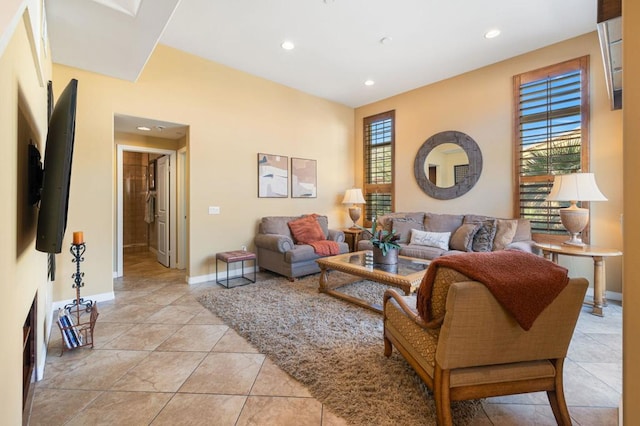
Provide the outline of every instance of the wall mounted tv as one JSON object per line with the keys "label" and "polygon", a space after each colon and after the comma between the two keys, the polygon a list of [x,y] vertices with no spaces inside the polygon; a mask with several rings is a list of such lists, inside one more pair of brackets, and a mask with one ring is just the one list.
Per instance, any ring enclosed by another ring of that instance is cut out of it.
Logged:
{"label": "wall mounted tv", "polygon": [[69,191],[75,132],[75,124],[77,97],[77,80],[72,78],[56,103],[50,118],[49,123],[45,150],[44,163],[36,239],[36,249],[41,252],[52,253],[60,253],[67,222]]}

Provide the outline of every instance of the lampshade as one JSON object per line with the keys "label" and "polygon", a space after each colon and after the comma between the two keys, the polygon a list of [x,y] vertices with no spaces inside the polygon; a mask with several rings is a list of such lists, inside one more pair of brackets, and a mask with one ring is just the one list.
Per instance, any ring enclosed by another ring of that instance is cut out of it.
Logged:
{"label": "lampshade", "polygon": [[355,188],[351,189],[348,189],[345,193],[342,203],[345,204],[364,204],[366,203],[363,196],[362,190],[359,188]]}
{"label": "lampshade", "polygon": [[578,246],[584,246],[580,234],[587,224],[589,220],[589,213],[588,209],[580,208],[576,206],[576,201],[606,201],[607,199],[600,191],[596,184],[594,174],[592,173],[576,173],[572,174],[562,175],[555,176],[554,183],[550,193],[545,201],[570,201],[570,207],[559,209],[560,218],[563,225],[572,237],[568,240],[563,243]]}
{"label": "lampshade", "polygon": [[600,191],[595,181],[594,173],[573,173],[571,174],[555,176],[554,183],[550,193],[545,201],[607,201],[607,199]]}

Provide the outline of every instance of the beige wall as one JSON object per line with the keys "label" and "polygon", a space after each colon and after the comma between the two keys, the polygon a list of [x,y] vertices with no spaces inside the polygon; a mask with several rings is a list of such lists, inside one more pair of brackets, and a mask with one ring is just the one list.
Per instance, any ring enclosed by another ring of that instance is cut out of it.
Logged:
{"label": "beige wall", "polygon": [[637,243],[637,237],[640,233],[640,196],[639,191],[640,179],[640,115],[640,57],[637,52],[640,45],[640,34],[637,30],[637,26],[640,22],[640,3],[636,0],[623,0],[623,49],[624,79],[623,83],[624,145],[624,219],[625,233],[624,250],[625,254],[624,265],[623,342],[623,397],[624,425],[640,425],[640,387],[639,383],[640,373],[640,309],[637,309],[636,303],[640,303],[640,287],[638,283],[640,275],[640,247]]}
{"label": "beige wall", "polygon": [[[215,252],[251,246],[258,218],[268,215],[292,215],[313,212],[329,214],[331,226],[342,227],[348,223],[344,208],[339,203],[345,189],[353,186],[353,109],[334,103],[159,45],[138,81],[134,84],[63,66],[54,65],[54,84],[60,90],[71,77],[79,80],[79,98],[69,220],[71,230],[84,230],[87,243],[85,259],[86,295],[100,294],[112,291],[113,252],[115,221],[115,159],[113,117],[116,113],[186,124],[190,127],[187,142],[189,169],[189,276],[194,281],[210,278],[215,272]],[[257,152],[318,160],[318,197],[314,199],[266,199],[257,197]],[[54,300],[72,298],[71,287],[55,287]],[[208,206],[220,206],[221,215],[208,215]],[[61,274],[72,273],[70,265],[61,270]]]}
{"label": "beige wall", "polygon": [[[622,249],[620,218],[622,210],[622,112],[610,111],[597,35],[591,33],[434,84],[420,88],[356,109],[356,182],[362,182],[362,118],[389,110],[396,110],[396,147],[395,168],[396,211],[428,211],[440,213],[473,213],[509,217],[513,216],[512,76],[517,74],[585,55],[591,55],[591,170],[595,173],[599,187],[608,198],[608,202],[592,203],[592,244]],[[422,144],[433,134],[447,130],[457,130],[469,134],[479,145],[483,156],[483,170],[478,183],[470,192],[454,200],[435,200],[426,195],[417,185],[413,172],[414,158]],[[561,262],[570,269],[571,275],[588,277],[592,281],[593,266],[590,260],[561,256]],[[621,258],[607,260],[607,287],[610,291],[621,292]]]}
{"label": "beige wall", "polygon": [[[0,58],[0,142],[2,146],[3,166],[0,170],[0,185],[3,202],[0,211],[0,232],[2,243],[0,250],[0,269],[2,273],[2,283],[0,287],[0,326],[3,347],[0,353],[0,409],[3,424],[20,425],[22,420],[22,359],[23,323],[37,291],[38,299],[37,355],[39,364],[44,362],[45,317],[51,306],[51,293],[47,278],[47,256],[35,250],[35,231],[37,210],[26,202],[26,152],[29,139],[34,140],[43,156],[47,126],[47,87],[40,85],[25,25],[21,20],[13,35],[9,34],[6,49]],[[42,55],[43,75],[45,81],[50,78],[51,64]],[[59,263],[63,256],[56,256]]]}

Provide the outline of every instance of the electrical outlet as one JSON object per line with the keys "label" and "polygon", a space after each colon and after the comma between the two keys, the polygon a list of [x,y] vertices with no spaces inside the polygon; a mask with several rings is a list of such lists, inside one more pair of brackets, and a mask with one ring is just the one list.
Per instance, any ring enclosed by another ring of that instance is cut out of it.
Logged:
{"label": "electrical outlet", "polygon": [[216,206],[209,206],[208,211],[209,215],[215,215],[220,214],[220,207]]}

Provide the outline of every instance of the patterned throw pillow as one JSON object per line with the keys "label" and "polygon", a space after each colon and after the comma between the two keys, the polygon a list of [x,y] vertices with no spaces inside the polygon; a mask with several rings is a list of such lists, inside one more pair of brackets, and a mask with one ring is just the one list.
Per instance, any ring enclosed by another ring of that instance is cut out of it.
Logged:
{"label": "patterned throw pillow", "polygon": [[451,236],[451,232],[434,232],[422,231],[414,229],[411,232],[411,236],[410,245],[418,245],[434,247],[439,248],[443,250],[449,250],[449,240]]}
{"label": "patterned throw pillow", "polygon": [[477,232],[482,225],[479,223],[467,223],[462,225],[455,231],[451,237],[450,244],[450,248],[454,250],[469,252],[473,251],[472,246],[474,237]]}
{"label": "patterned throw pillow", "polygon": [[298,244],[306,244],[317,241],[325,240],[325,235],[315,215],[309,215],[287,222],[295,242]]}
{"label": "patterned throw pillow", "polygon": [[495,237],[496,231],[496,227],[497,219],[487,219],[479,223],[481,225],[473,238],[472,249],[475,252],[487,252],[492,251],[493,243]]}

